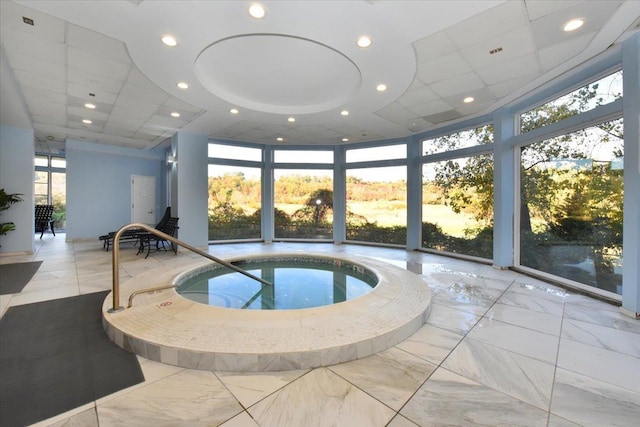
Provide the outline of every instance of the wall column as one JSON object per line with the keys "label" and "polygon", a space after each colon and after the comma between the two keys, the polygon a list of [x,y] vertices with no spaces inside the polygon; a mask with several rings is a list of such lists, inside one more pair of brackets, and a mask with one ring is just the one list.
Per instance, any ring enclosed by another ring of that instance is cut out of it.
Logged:
{"label": "wall column", "polygon": [[339,244],[346,242],[346,159],[344,146],[336,146],[334,149],[334,162],[333,185],[333,237],[334,243]]}
{"label": "wall column", "polygon": [[640,238],[640,174],[640,34],[637,33],[623,42],[622,53],[623,75],[623,109],[624,131],[624,183],[623,256],[622,312],[636,318],[640,317]]}
{"label": "wall column", "polygon": [[514,236],[514,203],[516,174],[515,165],[515,149],[509,144],[515,133],[515,116],[505,109],[499,109],[494,116],[494,148],[493,152],[494,170],[494,216],[493,249],[493,265],[498,268],[506,268],[514,265],[514,247],[515,243]]}
{"label": "wall column", "polygon": [[422,152],[419,138],[412,137],[407,139],[407,240],[406,242],[407,250],[416,250],[422,246],[422,169],[420,159]]}
{"label": "wall column", "polygon": [[208,136],[204,135],[178,131],[171,139],[171,148],[176,158],[172,171],[171,190],[172,216],[179,217],[179,223],[178,238],[183,241],[195,247],[204,248],[208,247],[208,175],[207,171],[208,161]]}
{"label": "wall column", "polygon": [[34,231],[34,163],[35,150],[34,141],[34,130],[8,126],[0,126],[0,188],[4,188],[8,194],[21,194],[22,202],[15,203],[7,210],[0,213],[0,222],[13,222],[16,228],[0,238],[0,252],[10,254],[33,253]]}
{"label": "wall column", "polygon": [[265,242],[269,243],[273,242],[275,230],[274,195],[273,151],[272,147],[267,145],[263,150],[263,163],[261,185],[261,218],[262,238]]}

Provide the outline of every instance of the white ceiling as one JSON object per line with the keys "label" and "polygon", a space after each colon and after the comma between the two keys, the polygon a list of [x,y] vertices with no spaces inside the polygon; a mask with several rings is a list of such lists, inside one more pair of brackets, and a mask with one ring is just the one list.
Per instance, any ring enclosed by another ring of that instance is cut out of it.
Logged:
{"label": "white ceiling", "polygon": [[[0,123],[18,126],[15,112],[24,104],[41,149],[52,148],[69,138],[142,149],[154,148],[180,129],[225,139],[274,144],[279,137],[287,144],[339,144],[402,137],[490,112],[605,50],[639,29],[640,1],[484,0],[263,1],[268,13],[259,21],[247,14],[248,1],[125,1],[1,1],[0,6],[1,88]],[[579,16],[586,23],[576,32],[562,32],[563,23]],[[179,46],[171,48],[159,43],[163,34],[175,35]],[[374,43],[365,50],[356,46],[356,38],[366,34]],[[189,90],[177,89],[177,81],[189,82]],[[385,92],[375,91],[379,82],[388,85]],[[84,107],[86,101],[98,105],[94,111]],[[476,98],[472,104],[462,102],[467,95]],[[172,112],[180,112],[180,118],[170,117]],[[239,114],[230,114],[231,107],[239,110]],[[23,18],[34,20],[31,26]]]}

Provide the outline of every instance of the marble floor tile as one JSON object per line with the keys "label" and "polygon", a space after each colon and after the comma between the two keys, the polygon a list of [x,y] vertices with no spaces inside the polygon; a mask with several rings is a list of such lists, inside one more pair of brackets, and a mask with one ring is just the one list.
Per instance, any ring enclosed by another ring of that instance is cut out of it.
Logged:
{"label": "marble floor tile", "polygon": [[577,424],[561,417],[553,414],[550,414],[549,419],[547,426],[550,427],[583,427],[579,424]]}
{"label": "marble floor tile", "polygon": [[492,320],[485,317],[479,321],[469,333],[467,337],[529,357],[540,360],[547,363],[555,364],[557,353],[559,338],[558,336],[550,335],[496,320]]}
{"label": "marble floor tile", "polygon": [[458,343],[462,340],[462,336],[460,335],[429,324],[426,324],[410,337],[397,345],[396,347],[428,361],[436,365],[440,364]]}
{"label": "marble floor tile", "polygon": [[342,426],[346,427],[361,426],[373,427],[386,425],[395,415],[395,411],[381,403],[346,381],[326,368],[319,368],[310,372],[249,408],[248,411],[261,427],[303,426],[307,427]]}
{"label": "marble floor tile", "polygon": [[[30,427],[36,427],[65,426],[83,426],[75,421],[84,420],[88,422],[85,426],[90,427],[98,426],[97,422],[96,407],[95,402],[91,402],[57,415],[53,417],[30,425]],[[96,417],[96,424],[92,423],[94,417]],[[89,414],[93,413],[93,417]],[[80,418],[75,417],[80,415]],[[64,424],[69,423],[71,424]]]}
{"label": "marble floor tile", "polygon": [[540,279],[534,278],[520,273],[515,279],[510,290],[513,292],[517,292],[537,297],[566,300],[570,293],[565,289],[561,287],[553,285]]}
{"label": "marble floor tile", "polygon": [[2,317],[10,305],[10,302],[12,298],[12,294],[6,294],[4,295],[0,295],[0,318],[3,318]]}
{"label": "marble floor tile", "polygon": [[458,374],[535,406],[544,410],[548,410],[552,387],[555,366],[490,345],[472,339],[468,338],[458,345],[441,366]]}
{"label": "marble floor tile", "polygon": [[64,420],[59,421],[49,425],[51,427],[99,427],[96,409],[92,408],[72,416]]}
{"label": "marble floor tile", "polygon": [[630,393],[629,391],[613,385],[559,368],[556,373],[556,381],[553,392],[551,408],[552,413],[583,426],[618,426],[625,427],[637,425],[640,418],[640,393]]}
{"label": "marble floor tile", "polygon": [[239,414],[244,410],[212,372],[188,370],[184,370],[97,406],[100,427],[117,426],[217,426]]}
{"label": "marble floor tile", "polygon": [[613,351],[635,357],[640,359],[640,335],[633,332],[611,328],[568,318],[564,320],[562,327],[562,337],[575,341]]}
{"label": "marble floor tile", "polygon": [[436,365],[396,348],[391,348],[374,355],[342,364],[331,366],[327,368],[332,371],[378,400],[397,411],[402,407],[418,388],[432,373],[436,369]]}
{"label": "marble floor tile", "polygon": [[564,309],[564,301],[559,299],[550,299],[546,297],[534,296],[512,290],[513,285],[498,299],[497,303],[509,305],[535,311],[542,313],[558,316],[562,316]]}
{"label": "marble floor tile", "polygon": [[420,426],[450,425],[465,426],[546,426],[548,414],[546,410],[542,410],[474,381],[444,369],[439,368],[399,413]]}
{"label": "marble floor tile", "polygon": [[566,306],[578,306],[594,311],[608,311],[619,312],[619,306],[615,304],[590,297],[585,295],[574,293],[569,293],[566,299]]}
{"label": "marble floor tile", "polygon": [[443,305],[432,303],[431,313],[427,319],[427,323],[457,334],[464,335],[469,332],[474,325],[479,321],[481,317],[467,312],[447,307]]}
{"label": "marble floor tile", "polygon": [[562,317],[548,314],[512,305],[497,303],[485,314],[485,318],[493,320],[497,320],[514,325],[538,331],[547,334],[559,336],[562,323]]}
{"label": "marble floor tile", "polygon": [[432,301],[445,306],[474,314],[480,316],[484,315],[502,293],[502,290],[482,287],[469,284],[462,281],[457,281],[445,287],[432,288]]}
{"label": "marble floor tile", "polygon": [[596,310],[584,305],[570,304],[566,304],[564,314],[564,316],[568,318],[582,321],[620,330],[632,332],[636,334],[640,334],[640,320],[637,320],[623,314],[618,310],[614,311],[610,310]]}
{"label": "marble floor tile", "polygon": [[418,425],[399,414],[397,414],[386,427],[419,427]]}
{"label": "marble floor tile", "polygon": [[301,376],[308,372],[308,370],[297,370],[293,371],[282,371],[276,372],[254,373],[215,372],[218,377],[240,403],[246,408],[251,406],[262,399],[280,389]]}
{"label": "marble floor tile", "polygon": [[557,365],[562,368],[636,392],[640,394],[640,358],[634,357],[567,339],[561,337]]}
{"label": "marble floor tile", "polygon": [[32,292],[23,292],[18,294],[14,294],[10,301],[10,306],[15,306],[50,300],[75,296],[79,295],[79,290],[77,285],[70,285],[72,286],[59,287],[51,289],[40,290]]}
{"label": "marble floor tile", "polygon": [[242,412],[231,419],[227,421],[220,425],[222,427],[260,427],[254,419],[246,412]]}

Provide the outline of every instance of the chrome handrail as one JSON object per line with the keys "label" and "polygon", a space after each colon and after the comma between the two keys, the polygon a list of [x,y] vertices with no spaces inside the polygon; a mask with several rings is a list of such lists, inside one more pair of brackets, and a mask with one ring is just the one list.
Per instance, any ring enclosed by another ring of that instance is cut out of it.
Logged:
{"label": "chrome handrail", "polygon": [[228,262],[211,255],[174,237],[145,224],[139,223],[133,223],[122,226],[115,234],[113,241],[112,264],[112,308],[107,311],[112,314],[126,309],[119,305],[120,300],[119,289],[119,240],[124,231],[134,228],[140,229],[148,232],[163,239],[171,242],[213,261],[253,279],[263,284],[273,286],[271,283],[248,272]]}

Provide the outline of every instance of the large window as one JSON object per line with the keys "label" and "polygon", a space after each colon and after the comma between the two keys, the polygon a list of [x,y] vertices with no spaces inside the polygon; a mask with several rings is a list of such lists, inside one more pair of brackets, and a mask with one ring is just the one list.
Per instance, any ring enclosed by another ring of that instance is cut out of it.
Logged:
{"label": "large window", "polygon": [[254,168],[219,165],[208,165],[208,240],[251,239],[259,239],[261,235],[261,168]]}
{"label": "large window", "polygon": [[621,294],[623,193],[623,120],[615,120],[522,147],[520,157],[521,188],[520,229],[520,265],[531,268],[615,293]]}
{"label": "large window", "polygon": [[333,170],[307,169],[275,169],[274,174],[275,238],[320,239],[333,239]]}
{"label": "large window", "polygon": [[35,159],[34,192],[34,202],[36,205],[40,204],[53,205],[54,209],[53,218],[55,222],[53,227],[57,230],[62,230],[66,229],[66,158],[44,154],[36,154]]}
{"label": "large window", "polygon": [[[494,194],[493,181],[493,156],[491,152],[493,140],[493,125],[485,125],[423,141],[422,150],[424,154],[422,172],[422,247],[424,248],[491,259],[493,255],[493,198]],[[475,154],[471,155],[467,154],[471,149]]]}
{"label": "large window", "polygon": [[406,176],[406,166],[393,166],[389,167],[376,167],[357,169],[348,169],[346,175],[346,199],[347,213],[346,228],[347,240],[402,245],[406,244],[407,193]]}
{"label": "large window", "polygon": [[623,96],[622,75],[622,71],[617,72],[606,76],[594,82],[581,87],[567,94],[557,98],[533,109],[527,111],[520,116],[521,132],[522,133],[563,120],[574,115],[593,109],[601,105],[605,105],[615,101]]}
{"label": "large window", "polygon": [[209,164],[208,169],[208,240],[261,239],[261,168],[262,150],[259,148],[210,143],[208,147]]}
{"label": "large window", "polygon": [[493,159],[491,154],[474,156],[427,163],[423,165],[422,221],[422,246],[426,248],[492,259],[493,249]]}

